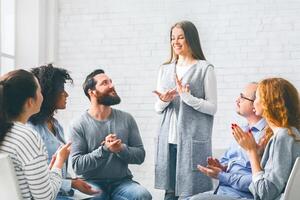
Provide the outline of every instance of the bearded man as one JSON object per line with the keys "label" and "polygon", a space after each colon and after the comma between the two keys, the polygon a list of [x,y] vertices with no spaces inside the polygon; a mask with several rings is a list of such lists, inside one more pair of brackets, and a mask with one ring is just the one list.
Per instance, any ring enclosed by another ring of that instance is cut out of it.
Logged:
{"label": "bearded man", "polygon": [[72,159],[72,166],[76,174],[80,175],[96,188],[103,191],[92,199],[109,200],[125,199],[146,200],[152,199],[151,195],[143,186],[132,180],[133,176],[127,164],[143,164],[145,157],[145,152],[139,131],[136,123],[133,117],[128,113],[110,107],[113,105],[119,104],[121,100],[117,94],[111,79],[107,76],[103,70],[97,69],[87,76],[83,84],[83,89],[85,94],[89,99],[91,103],[89,109],[73,122],[70,128],[72,147],[71,157]]}

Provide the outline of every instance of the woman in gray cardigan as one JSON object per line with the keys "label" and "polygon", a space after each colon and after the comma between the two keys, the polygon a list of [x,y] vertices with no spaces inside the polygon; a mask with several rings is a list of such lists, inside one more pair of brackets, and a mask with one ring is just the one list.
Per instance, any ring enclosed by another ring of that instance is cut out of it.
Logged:
{"label": "woman in gray cardigan", "polygon": [[213,116],[216,112],[217,104],[216,79],[213,66],[206,61],[201,48],[197,29],[194,24],[188,21],[183,21],[175,24],[171,29],[170,34],[171,56],[170,60],[160,67],[158,78],[156,93],[158,97],[155,107],[156,112],[162,115],[157,140],[157,150],[155,166],[155,188],[166,190],[165,196],[165,200],[178,199],[178,197],[185,197],[209,190],[211,189],[212,185],[210,178],[198,172],[197,168],[197,164],[205,164],[207,157],[211,156],[211,138],[213,122]]}
{"label": "woman in gray cardigan", "polygon": [[264,200],[276,200],[281,198],[283,192],[296,158],[300,156],[300,107],[299,94],[296,88],[291,83],[284,79],[280,78],[271,78],[261,81],[259,84],[254,103],[256,114],[264,117],[269,125],[268,133],[273,134],[265,149],[262,159],[260,157],[257,152],[257,146],[251,133],[244,134],[238,126],[233,125],[233,135],[242,148],[243,148],[247,151],[251,164],[253,176],[252,182],[249,188],[255,199]]}

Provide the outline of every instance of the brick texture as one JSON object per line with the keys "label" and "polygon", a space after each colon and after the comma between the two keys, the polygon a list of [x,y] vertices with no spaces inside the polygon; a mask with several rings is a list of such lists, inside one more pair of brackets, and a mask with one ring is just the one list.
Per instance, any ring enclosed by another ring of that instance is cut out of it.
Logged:
{"label": "brick texture", "polygon": [[113,0],[109,1],[89,0],[59,0],[58,31],[58,65],[66,68],[71,71],[75,84],[68,88],[70,94],[67,111],[59,112],[59,117],[66,127],[71,120],[79,115],[88,108],[89,103],[81,88],[81,84],[88,73],[97,68],[103,68],[112,79],[123,102],[116,107],[129,112],[136,118],[147,152],[146,161],[140,166],[131,166],[135,179],[148,188],[153,195],[154,200],[162,199],[163,191],[153,189],[154,173],[154,138],[157,130],[158,116],[154,111],[155,97],[152,93],[156,86],[156,80],[159,65],[168,59],[169,53],[169,27],[177,21],[185,19],[193,22],[197,26],[204,52],[208,60],[214,65],[217,76],[218,90],[218,109],[215,119],[213,135],[213,148],[226,148],[232,140],[230,129],[231,122],[241,121],[235,113],[235,100],[245,84],[251,81],[258,81],[264,77],[279,76],[289,79],[299,90],[300,86],[300,1],[284,0],[262,0],[252,1],[230,0],[223,1],[213,0],[150,0]]}

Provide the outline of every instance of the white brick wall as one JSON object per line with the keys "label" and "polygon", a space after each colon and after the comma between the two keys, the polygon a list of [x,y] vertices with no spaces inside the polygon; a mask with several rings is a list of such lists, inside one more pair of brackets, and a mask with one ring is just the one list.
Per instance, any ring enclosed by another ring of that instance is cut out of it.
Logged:
{"label": "white brick wall", "polygon": [[103,67],[112,78],[122,99],[122,103],[117,108],[130,112],[136,119],[141,132],[147,153],[146,162],[141,166],[131,166],[136,179],[149,189],[153,195],[154,199],[162,199],[162,192],[157,190],[153,189],[154,171],[153,161],[154,143],[153,139],[156,132],[158,116],[153,110],[155,98],[151,91],[155,89],[158,66],[169,57],[169,46],[168,42],[169,28],[177,21],[185,19],[190,20],[195,23],[198,29],[205,55],[209,61],[215,65],[218,84],[218,111],[215,118],[213,137],[213,148],[225,148],[232,139],[230,132],[230,123],[239,119],[235,113],[235,99],[247,82],[256,81],[268,76],[281,76],[287,78],[300,89],[300,1],[292,0],[259,0],[255,1],[235,0],[218,1],[214,0],[151,0],[112,0],[108,1],[90,0],[59,0],[58,30],[58,64],[70,70],[75,81],[74,87],[70,88],[69,104],[67,110],[59,113],[60,118],[66,126],[72,118],[76,117],[86,109],[89,104],[81,89],[81,85],[86,75],[99,66]]}

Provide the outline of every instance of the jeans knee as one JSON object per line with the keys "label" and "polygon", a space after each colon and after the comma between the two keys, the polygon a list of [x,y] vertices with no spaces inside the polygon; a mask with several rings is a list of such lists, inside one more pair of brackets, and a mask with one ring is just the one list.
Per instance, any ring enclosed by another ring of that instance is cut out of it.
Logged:
{"label": "jeans knee", "polygon": [[132,199],[137,200],[152,200],[152,196],[149,191],[144,188],[142,189],[141,189],[137,191],[136,190],[134,196],[136,196]]}
{"label": "jeans knee", "polygon": [[146,191],[142,194],[142,198],[139,199],[141,200],[152,200],[152,196],[148,190],[144,190]]}

